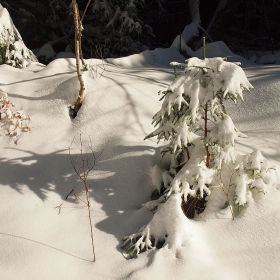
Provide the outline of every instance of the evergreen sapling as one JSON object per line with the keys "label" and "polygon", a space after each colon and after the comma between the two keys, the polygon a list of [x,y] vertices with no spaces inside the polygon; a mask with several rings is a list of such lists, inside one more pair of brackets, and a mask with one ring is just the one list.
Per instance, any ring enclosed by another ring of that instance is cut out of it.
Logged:
{"label": "evergreen sapling", "polygon": [[124,246],[132,257],[145,250],[157,247],[159,243],[166,245],[171,248],[187,242],[190,220],[185,217],[180,205],[194,198],[203,199],[211,195],[211,191],[216,187],[221,187],[226,195],[226,204],[232,206],[236,205],[239,211],[248,201],[249,192],[253,189],[265,193],[272,184],[273,177],[270,171],[274,169],[258,150],[248,155],[235,155],[235,141],[240,137],[246,137],[235,126],[224,105],[224,101],[229,99],[235,102],[239,99],[243,100],[243,92],[253,88],[246,76],[239,63],[231,63],[222,58],[206,58],[202,60],[194,57],[182,63],[174,62],[170,64],[175,67],[181,66],[184,70],[165,91],[160,92],[162,96],[162,108],[153,116],[153,123],[156,129],[145,138],[157,137],[158,141],[163,140],[168,142],[167,146],[161,151],[162,157],[169,153],[171,162],[167,171],[157,165],[151,171],[152,182],[159,195],[159,199],[146,202],[145,207],[155,213],[153,219],[137,233],[124,237]]}

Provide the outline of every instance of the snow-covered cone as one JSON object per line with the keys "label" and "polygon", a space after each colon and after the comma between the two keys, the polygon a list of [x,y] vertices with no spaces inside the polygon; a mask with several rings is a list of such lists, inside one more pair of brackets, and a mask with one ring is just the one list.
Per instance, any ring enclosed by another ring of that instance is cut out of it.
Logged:
{"label": "snow-covered cone", "polygon": [[[36,54],[40,62],[47,64],[51,62],[54,58],[56,54],[53,49],[51,45],[47,43],[45,44],[44,44]],[[76,55],[72,56],[75,57],[75,56]]]}
{"label": "snow-covered cone", "polygon": [[0,64],[7,64],[12,66],[21,68],[26,66],[28,62],[33,61],[37,62],[37,59],[33,52],[26,47],[22,39],[20,34],[14,24],[6,8],[4,8],[0,3]]}

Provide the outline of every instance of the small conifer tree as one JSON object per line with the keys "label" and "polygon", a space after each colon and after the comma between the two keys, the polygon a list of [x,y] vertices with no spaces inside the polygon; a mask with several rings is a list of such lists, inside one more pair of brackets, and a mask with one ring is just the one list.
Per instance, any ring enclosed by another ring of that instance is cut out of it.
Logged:
{"label": "small conifer tree", "polygon": [[10,65],[14,67],[21,68],[25,67],[32,61],[36,62],[37,59],[31,50],[28,49],[25,45],[20,34],[14,24],[11,18],[7,9],[0,4],[0,64],[6,64]]}
{"label": "small conifer tree", "polygon": [[170,165],[167,171],[158,166],[154,167],[151,173],[152,181],[157,190],[159,198],[148,202],[144,205],[149,209],[155,212],[154,218],[136,234],[125,237],[124,247],[128,247],[128,252],[132,255],[138,255],[141,251],[155,247],[160,243],[166,244],[170,247],[175,246],[184,241],[187,235],[188,219],[183,214],[181,204],[193,198],[202,199],[210,195],[213,187],[221,187],[226,195],[226,204],[232,206],[236,205],[239,211],[248,201],[248,193],[253,189],[265,193],[271,181],[270,171],[272,167],[259,151],[246,155],[235,155],[235,140],[239,137],[245,137],[235,126],[224,105],[225,100],[230,99],[235,102],[239,99],[243,100],[243,92],[253,88],[239,64],[229,62],[222,58],[206,58],[202,60],[194,57],[189,59],[184,63],[170,63],[175,67],[179,66],[185,69],[165,91],[159,92],[163,94],[161,109],[154,115],[153,120],[156,129],[144,139],[157,136],[158,141],[163,140],[168,142],[167,146],[161,151],[162,155],[170,154]]}

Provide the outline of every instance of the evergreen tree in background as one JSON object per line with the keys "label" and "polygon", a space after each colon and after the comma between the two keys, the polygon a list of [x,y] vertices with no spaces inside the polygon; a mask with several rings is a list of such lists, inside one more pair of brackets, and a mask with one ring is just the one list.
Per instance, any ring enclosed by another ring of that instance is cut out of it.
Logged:
{"label": "evergreen tree in background", "polygon": [[[193,0],[180,1],[176,0],[92,0],[83,21],[83,50],[86,58],[93,57],[118,57],[139,52],[147,48],[170,47],[174,39],[183,32],[184,28],[192,22],[190,4],[197,1]],[[280,35],[278,31],[280,23],[280,2],[276,0],[267,1],[261,0],[199,0],[200,28],[197,38],[192,38],[185,43],[194,51],[201,46],[201,37],[205,35],[203,28],[214,41],[224,41],[234,53],[238,53],[246,57],[248,51],[269,51],[276,52],[279,48]],[[74,27],[70,0],[10,0],[8,1],[0,1],[3,7],[7,8],[27,47],[35,51],[47,43],[54,49],[53,53],[69,50],[74,51]],[[89,0],[78,0],[81,16]]]}
{"label": "evergreen tree in background", "polygon": [[[91,2],[83,20],[83,36],[82,38],[85,57],[95,57],[99,58],[110,57],[118,57],[140,52],[150,44],[150,39],[152,35],[152,31],[151,27],[143,22],[138,16],[138,11],[145,9],[145,0],[125,0],[119,1],[95,0]],[[30,0],[28,1],[16,1],[3,3],[9,10],[12,15],[17,19],[17,24],[21,33],[24,34],[26,41],[32,41],[32,48],[39,50],[45,43],[53,47],[55,53],[62,51],[74,49],[74,28],[71,1],[65,0],[52,0],[46,1]],[[81,16],[89,0],[81,0],[78,2]]]}
{"label": "evergreen tree in background", "polygon": [[217,14],[215,22],[210,30],[208,30],[211,36],[215,40],[222,40],[230,47],[233,52],[243,55],[250,50],[259,51],[271,51],[273,52],[279,49],[280,45],[280,33],[279,31],[280,19],[279,15],[280,11],[280,0],[274,0],[267,1],[261,0],[228,0],[223,2],[227,3]]}
{"label": "evergreen tree in background", "polygon": [[92,45],[100,44],[105,47],[105,51],[104,55],[107,57],[117,57],[139,52],[145,48],[143,42],[148,43],[148,39],[152,34],[152,28],[140,20],[137,14],[138,12],[138,8],[144,8],[146,2],[142,0],[125,0],[119,1],[95,0],[91,7],[92,20],[89,29],[86,25],[84,34]]}

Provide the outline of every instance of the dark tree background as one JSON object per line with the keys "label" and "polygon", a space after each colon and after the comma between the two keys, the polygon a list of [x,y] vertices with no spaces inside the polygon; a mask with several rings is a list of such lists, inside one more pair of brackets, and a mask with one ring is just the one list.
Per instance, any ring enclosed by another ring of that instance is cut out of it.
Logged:
{"label": "dark tree background", "polygon": [[211,34],[214,40],[222,40],[234,51],[241,53],[250,50],[275,51],[279,49],[280,35],[280,28],[279,30],[280,22],[280,0],[275,0],[229,0],[225,8],[219,12],[216,22],[211,31]]}
{"label": "dark tree background", "polygon": [[[85,29],[83,33],[83,45],[85,57],[99,57],[98,50],[105,57],[111,56],[116,57],[139,52],[146,48],[169,47],[172,43],[175,37],[181,33],[186,25],[190,24],[192,20],[188,0],[118,0],[92,0],[83,23]],[[222,40],[235,52],[241,54],[251,50],[275,51],[279,49],[280,35],[280,0],[228,0],[224,8],[219,11],[211,28],[207,30],[208,26],[214,15],[220,0],[200,0],[200,7],[201,25],[209,34],[214,41]],[[72,0],[7,0],[0,3],[7,8],[27,47],[31,49],[41,48],[46,42],[50,42],[55,52],[64,51],[67,45],[73,45],[74,33],[73,21],[70,4]],[[82,14],[88,0],[78,0],[78,4]],[[125,26],[124,12],[132,21]],[[99,9],[93,9],[93,3],[99,3]],[[193,42],[187,42],[188,46],[194,47]],[[119,7],[120,12],[117,16],[116,11]],[[107,25],[114,18],[114,23]],[[200,32],[200,38],[204,34]],[[199,38],[193,38],[199,42]]]}

